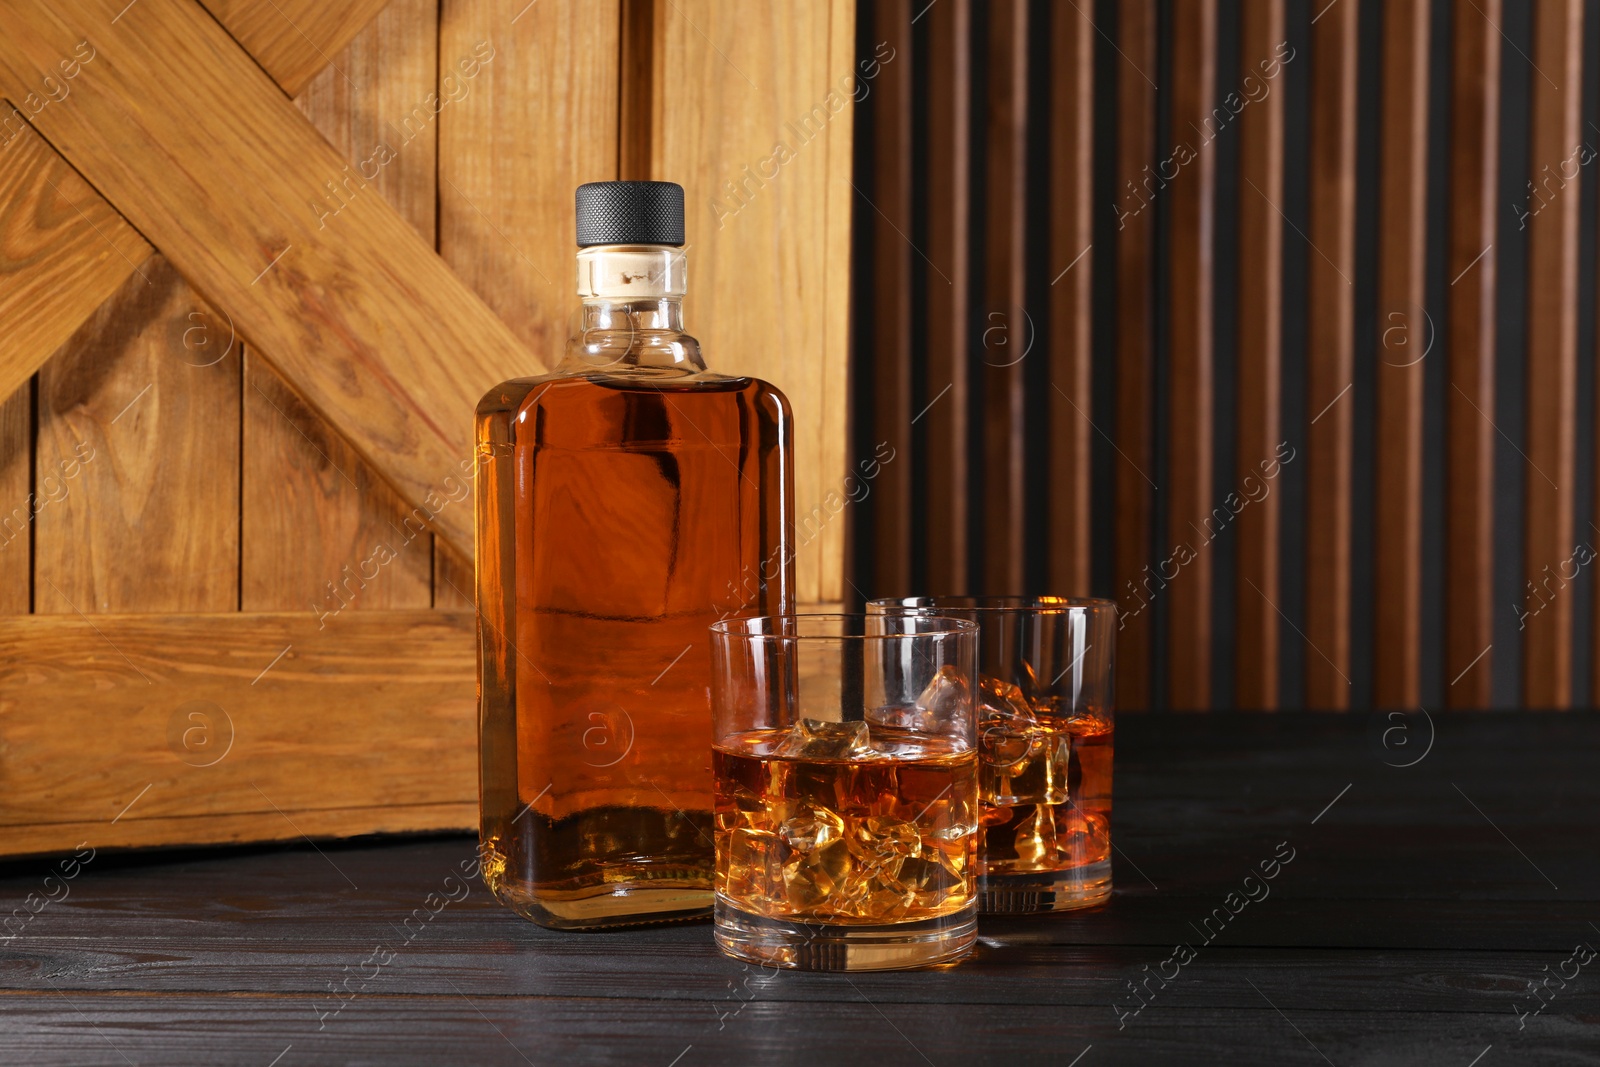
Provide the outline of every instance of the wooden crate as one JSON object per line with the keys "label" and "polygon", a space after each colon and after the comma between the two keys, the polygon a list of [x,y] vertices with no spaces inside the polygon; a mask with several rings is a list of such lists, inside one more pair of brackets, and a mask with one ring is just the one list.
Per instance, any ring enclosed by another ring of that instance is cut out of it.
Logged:
{"label": "wooden crate", "polygon": [[717,368],[775,380],[795,403],[799,510],[816,516],[798,561],[801,601],[839,600],[844,523],[825,506],[845,480],[845,370],[854,14],[850,0],[755,9],[724,0],[375,0],[330,6],[311,0],[65,0],[11,9],[0,45],[0,323],[0,855],[74,848],[188,844],[474,827],[476,820],[470,489],[472,405],[496,380],[543,371],[560,354],[574,302],[572,191],[579,182],[629,176],[676,180],[689,191],[690,323]]}

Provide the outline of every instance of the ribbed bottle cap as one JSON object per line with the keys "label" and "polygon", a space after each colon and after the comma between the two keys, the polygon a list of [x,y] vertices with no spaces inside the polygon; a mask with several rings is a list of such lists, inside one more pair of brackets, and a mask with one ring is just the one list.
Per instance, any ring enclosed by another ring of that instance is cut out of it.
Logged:
{"label": "ribbed bottle cap", "polygon": [[606,181],[581,184],[576,191],[576,220],[577,242],[580,247],[621,244],[646,244],[680,246],[684,245],[684,190],[676,183],[652,181]]}

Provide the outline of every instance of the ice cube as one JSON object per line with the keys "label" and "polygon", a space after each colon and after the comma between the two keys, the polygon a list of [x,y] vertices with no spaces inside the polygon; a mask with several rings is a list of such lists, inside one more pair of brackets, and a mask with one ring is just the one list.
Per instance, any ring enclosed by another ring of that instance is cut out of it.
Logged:
{"label": "ice cube", "polygon": [[868,725],[865,721],[840,722],[803,718],[798,720],[772,750],[773,755],[788,759],[820,760],[870,758],[874,753],[870,741]]}
{"label": "ice cube", "polygon": [[997,776],[1016,777],[1025,770],[1028,760],[1037,754],[1042,742],[1039,736],[1038,722],[1020,689],[1014,685],[986,677],[980,680],[978,699],[979,737],[982,762]]}
{"label": "ice cube", "polygon": [[948,735],[966,733],[955,728],[971,714],[972,696],[967,678],[952,665],[947,664],[941,667],[916,700],[916,722],[914,728],[926,732]]}
{"label": "ice cube", "polygon": [[778,828],[777,834],[789,848],[798,852],[811,852],[833,841],[841,840],[845,834],[845,822],[838,814],[823,806],[802,803],[794,807]]}
{"label": "ice cube", "polygon": [[963,874],[950,857],[940,850],[928,850],[918,857],[907,857],[903,862],[898,882],[916,895],[917,900],[924,905],[937,905],[945,895],[963,884]]}
{"label": "ice cube", "polygon": [[849,849],[843,840],[833,840],[811,851],[794,853],[784,863],[782,869],[784,884],[789,904],[796,909],[809,910],[824,905],[844,884],[851,870]]}
{"label": "ice cube", "polygon": [[874,815],[852,821],[848,828],[847,843],[859,869],[864,872],[880,874],[891,879],[897,877],[904,860],[921,854],[921,839],[919,831],[913,823],[883,815]]}
{"label": "ice cube", "polygon": [[870,726],[876,726],[894,730],[911,731],[922,729],[922,710],[914,705],[887,705],[867,710],[864,717]]}
{"label": "ice cube", "polygon": [[1049,805],[1040,804],[1017,828],[1013,846],[1022,869],[1048,870],[1055,868],[1059,862],[1057,832],[1053,810]]}

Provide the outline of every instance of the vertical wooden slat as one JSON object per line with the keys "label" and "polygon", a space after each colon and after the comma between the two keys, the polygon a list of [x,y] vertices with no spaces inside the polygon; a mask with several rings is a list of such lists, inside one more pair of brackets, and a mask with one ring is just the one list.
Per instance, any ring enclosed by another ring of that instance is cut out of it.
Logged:
{"label": "vertical wooden slat", "polygon": [[1374,700],[1381,707],[1413,707],[1421,701],[1421,646],[1424,358],[1434,331],[1425,311],[1430,0],[1393,0],[1384,7],[1384,29],[1379,212],[1377,417],[1376,438]]}
{"label": "vertical wooden slat", "polygon": [[1497,28],[1502,18],[1501,0],[1456,0],[1453,11],[1450,224],[1448,264],[1448,352],[1450,385],[1446,394],[1446,419],[1445,696],[1449,707],[1486,707],[1490,702],[1493,582],[1494,430],[1488,416],[1494,409],[1496,282],[1497,254],[1493,251],[1497,219],[1500,79],[1502,42]]}
{"label": "vertical wooden slat", "polygon": [[1087,596],[1090,589],[1091,504],[1091,408],[1092,237],[1094,61],[1095,31],[1087,10],[1061,5],[1051,10],[1050,136],[1050,226],[1047,267],[1052,273],[1049,300],[1050,373],[1052,389],[1047,399],[1050,415],[1048,575],[1050,591],[1066,595]]}
{"label": "vertical wooden slat", "polygon": [[985,231],[986,305],[982,310],[983,470],[982,477],[982,581],[986,593],[1022,592],[1025,557],[1025,385],[1023,361],[1032,331],[1025,311],[1027,208],[1028,69],[1029,11],[1025,0],[996,0],[989,13]]}
{"label": "vertical wooden slat", "polygon": [[1116,42],[1119,58],[1116,75],[1118,92],[1116,296],[1116,503],[1114,555],[1115,593],[1122,616],[1118,637],[1117,702],[1123,707],[1148,708],[1152,700],[1153,641],[1152,598],[1158,594],[1159,580],[1148,571],[1153,525],[1155,484],[1150,473],[1154,470],[1153,287],[1156,189],[1152,170],[1156,115],[1157,24],[1154,3],[1149,0],[1120,0]]}
{"label": "vertical wooden slat", "polygon": [[[8,397],[0,400],[0,615],[27,614],[30,609],[30,592],[32,575],[31,526],[34,504],[30,488],[33,458],[32,387],[25,383]],[[71,480],[63,479],[66,494],[72,491]]]}
{"label": "vertical wooden slat", "polygon": [[1356,88],[1359,3],[1355,0],[1342,0],[1323,9],[1312,30],[1309,244],[1308,255],[1308,417],[1307,478],[1306,705],[1318,708],[1345,708],[1350,702],[1351,478],[1353,429],[1354,321],[1356,141]]}
{"label": "vertical wooden slat", "polygon": [[[1284,96],[1281,85],[1273,85],[1239,115],[1238,254],[1239,263],[1249,267],[1237,292],[1236,472],[1251,502],[1237,517],[1235,702],[1242,708],[1277,708],[1279,696],[1279,568],[1280,492],[1270,483],[1259,499],[1250,487],[1264,483],[1262,463],[1278,461],[1281,434],[1282,306],[1283,225],[1278,206],[1283,203],[1284,165]],[[1240,30],[1241,79],[1264,80],[1260,63],[1276,61],[1286,36],[1285,0],[1242,0]]]}
{"label": "vertical wooden slat", "polygon": [[161,255],[152,257],[44,366],[39,377],[36,483],[54,471],[60,459],[92,449],[93,459],[82,464],[66,500],[40,510],[35,522],[35,611],[41,614],[144,612],[223,612],[237,610],[240,542],[239,507],[240,362],[237,346],[218,359],[227,344],[226,319],[202,303]]}
{"label": "vertical wooden slat", "polygon": [[652,152],[653,114],[655,9],[659,0],[622,0],[620,8],[618,119],[618,179],[623,180],[648,180]]}
{"label": "vertical wooden slat", "polygon": [[1579,0],[1542,0],[1535,6],[1531,88],[1530,174],[1533,187],[1528,212],[1526,394],[1524,556],[1525,578],[1532,584],[1525,610],[1523,700],[1530,707],[1570,707],[1572,699],[1573,597],[1567,572],[1573,565],[1576,462],[1577,294],[1580,207],[1583,6]]}
{"label": "vertical wooden slat", "polygon": [[[651,178],[679,181],[688,191],[689,286],[684,309],[688,330],[700,338],[711,365],[722,372],[763,376],[785,390],[795,414],[797,534],[796,597],[803,604],[841,597],[847,478],[844,423],[850,236],[853,95],[861,80],[850,47],[856,7],[852,0],[761,7],[720,0],[673,0],[656,8]],[[911,63],[904,49],[881,69],[870,88],[875,95],[896,65]],[[894,466],[912,462],[902,451],[880,466],[872,494]]]}
{"label": "vertical wooden slat", "polygon": [[[427,607],[431,601],[431,534],[404,520],[411,510],[255,351],[246,351],[243,394],[243,548],[240,594],[244,611],[295,610],[337,614],[344,609]],[[352,164],[320,206],[326,227],[338,229],[343,202],[363,196],[383,196],[430,244],[434,241],[436,140],[431,110],[413,111],[438,85],[437,0],[392,0],[300,94],[295,104]],[[453,70],[452,94],[473,91],[474,81]]]}
{"label": "vertical wooden slat", "polygon": [[1168,706],[1178,709],[1201,709],[1211,706],[1212,556],[1208,542],[1219,528],[1213,517],[1213,312],[1215,151],[1209,143],[1221,130],[1211,110],[1216,89],[1216,0],[1193,0],[1173,6],[1171,96],[1173,143],[1193,148],[1188,160],[1175,147],[1173,163],[1181,167],[1170,186],[1168,371],[1169,375],[1168,538],[1172,545],[1191,545],[1195,553],[1169,587],[1166,650],[1169,673]]}
{"label": "vertical wooden slat", "polygon": [[[912,45],[910,0],[887,0],[871,7],[873,40],[886,42],[896,51],[896,59],[883,68],[872,86],[870,136],[872,179],[868,220],[872,303],[870,350],[863,361],[871,376],[872,406],[867,434],[873,446],[886,441],[901,459],[911,459],[911,365],[913,261],[912,232]],[[908,595],[915,592],[912,570],[912,463],[896,461],[884,466],[873,488],[871,512],[875,532],[872,568],[875,595]],[[808,505],[804,500],[797,502],[803,514]],[[935,274],[930,285],[942,284]]]}
{"label": "vertical wooden slat", "polygon": [[928,107],[928,256],[940,273],[927,272],[928,405],[921,417],[925,429],[928,475],[923,489],[927,518],[928,593],[966,593],[969,585],[969,432],[969,249],[971,41],[972,14],[968,0],[947,0],[927,9],[929,86]]}

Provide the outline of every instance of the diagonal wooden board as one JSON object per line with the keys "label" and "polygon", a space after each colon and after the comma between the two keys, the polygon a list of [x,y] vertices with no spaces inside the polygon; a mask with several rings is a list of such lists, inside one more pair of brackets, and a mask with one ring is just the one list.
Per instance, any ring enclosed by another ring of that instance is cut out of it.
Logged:
{"label": "diagonal wooden board", "polygon": [[[26,122],[26,115],[69,102],[78,77],[91,67],[99,55],[87,39],[59,62],[50,78],[27,91],[17,90],[0,115],[0,320],[11,325],[0,339],[0,400],[11,396],[88,317],[122,288],[152,252],[149,244]],[[209,9],[291,96],[299,92],[318,68],[339,51],[387,0],[331,5],[321,0],[210,0]]]}
{"label": "diagonal wooden board", "polygon": [[193,0],[121,6],[96,0],[67,0],[50,8],[18,5],[0,45],[0,88],[10,95],[31,91],[79,41],[91,40],[101,61],[83,68],[67,106],[47,106],[32,118],[39,131],[155,245],[407,499],[427,508],[433,525],[458,549],[470,553],[471,509],[451,502],[471,464],[471,414],[483,384],[541,369],[539,363],[391,207],[366,187],[360,171],[378,161],[345,162],[241,49]]}
{"label": "diagonal wooden board", "polygon": [[332,58],[387,4],[385,0],[201,0],[205,7],[255,59],[289,96],[297,96],[320,70],[333,63]]}
{"label": "diagonal wooden board", "polygon": [[0,148],[0,321],[6,324],[0,339],[0,401],[11,396],[75,330],[141,268],[152,252],[151,246],[28,125],[16,122],[0,138],[10,137]]}

